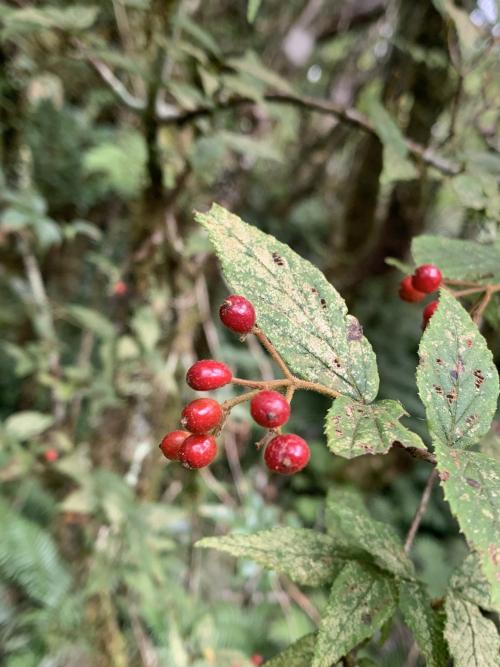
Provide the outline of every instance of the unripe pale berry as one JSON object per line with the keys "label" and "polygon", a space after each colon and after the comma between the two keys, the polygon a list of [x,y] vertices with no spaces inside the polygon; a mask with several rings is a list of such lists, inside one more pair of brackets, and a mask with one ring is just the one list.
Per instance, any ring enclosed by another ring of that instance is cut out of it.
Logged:
{"label": "unripe pale berry", "polygon": [[196,434],[190,436],[185,440],[180,449],[179,458],[184,467],[191,469],[201,468],[210,464],[215,458],[217,454],[217,445],[214,437],[207,434]]}
{"label": "unripe pale berry", "polygon": [[439,301],[432,301],[424,308],[423,313],[422,328],[425,329],[431,317],[432,317],[439,305]]}
{"label": "unripe pale berry", "polygon": [[306,466],[310,458],[310,450],[307,442],[300,437],[294,434],[287,434],[285,435],[277,435],[270,441],[266,448],[264,455],[264,459],[267,466],[271,471],[286,475],[290,475],[298,472]]}
{"label": "unripe pale berry", "polygon": [[201,398],[193,401],[186,406],[183,411],[181,421],[182,426],[192,433],[205,433],[212,430],[219,425],[222,419],[223,413],[221,405],[213,399],[209,398]]}
{"label": "unripe pale berry", "polygon": [[400,282],[399,291],[399,295],[402,300],[412,303],[419,302],[425,297],[425,293],[416,290],[413,286],[412,280],[412,276],[407,276]]}
{"label": "unripe pale berry", "polygon": [[245,334],[249,333],[252,329],[256,320],[256,315],[252,303],[242,296],[236,295],[229,295],[220,308],[219,313],[222,323],[228,328],[236,333]]}
{"label": "unripe pale berry", "polygon": [[286,423],[290,415],[290,405],[284,396],[280,392],[264,390],[252,398],[250,405],[250,411],[253,418],[257,424],[267,428],[276,428]]}
{"label": "unripe pale berry", "polygon": [[160,443],[159,447],[166,458],[170,460],[179,460],[179,452],[183,443],[191,434],[190,432],[181,430],[175,430],[166,434]]}
{"label": "unripe pale berry", "polygon": [[439,268],[432,264],[425,264],[416,268],[412,278],[412,285],[415,290],[428,294],[436,290],[440,285],[442,281],[442,274]]}
{"label": "unripe pale berry", "polygon": [[232,378],[232,373],[228,366],[222,362],[211,360],[199,360],[187,370],[186,380],[188,385],[192,388],[199,391],[210,391],[221,387],[231,382]]}

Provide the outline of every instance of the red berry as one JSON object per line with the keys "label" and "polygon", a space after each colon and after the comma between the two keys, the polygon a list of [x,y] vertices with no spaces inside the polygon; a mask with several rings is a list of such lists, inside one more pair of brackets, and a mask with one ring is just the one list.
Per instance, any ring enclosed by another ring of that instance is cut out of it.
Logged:
{"label": "red berry", "polygon": [[59,454],[57,450],[53,448],[48,448],[50,449],[45,450],[43,454],[44,458],[48,463],[52,463],[58,460],[59,456]]}
{"label": "red berry", "polygon": [[423,311],[423,315],[422,328],[425,329],[430,319],[438,307],[439,303],[438,301],[432,301],[425,307]]}
{"label": "red berry", "polygon": [[159,446],[165,457],[171,460],[179,460],[179,451],[183,443],[191,434],[190,432],[181,430],[175,430],[168,433],[162,440]]}
{"label": "red berry", "polygon": [[113,289],[113,294],[116,296],[123,296],[127,293],[128,289],[127,285],[124,281],[120,280],[114,284]]}
{"label": "red berry", "polygon": [[220,308],[219,313],[222,323],[228,328],[236,333],[247,334],[252,330],[256,320],[256,315],[252,303],[242,296],[236,295],[229,295]]}
{"label": "red berry", "polygon": [[286,475],[291,475],[303,469],[307,464],[310,458],[310,450],[306,441],[294,434],[287,434],[285,435],[277,435],[268,444],[264,454],[264,458],[267,466],[271,471]]}
{"label": "red berry", "polygon": [[428,294],[436,290],[440,286],[442,279],[442,274],[438,267],[432,264],[425,264],[416,268],[416,269],[412,277],[412,285],[415,290]]}
{"label": "red berry", "polygon": [[213,399],[209,398],[201,398],[193,401],[186,406],[182,413],[181,424],[192,433],[205,433],[213,429],[220,424],[223,414],[221,405]]}
{"label": "red berry", "polygon": [[179,455],[179,459],[184,466],[190,469],[203,467],[208,465],[215,459],[217,452],[217,445],[214,437],[206,434],[196,434],[188,437],[184,442],[181,447]]}
{"label": "red berry", "polygon": [[250,406],[250,411],[253,418],[257,424],[267,428],[275,428],[284,424],[288,421],[290,414],[290,405],[284,396],[278,392],[265,390],[256,395],[251,401]]}
{"label": "red berry", "polygon": [[250,662],[257,667],[259,667],[264,664],[264,659],[262,655],[258,654],[251,655]]}
{"label": "red berry", "polygon": [[219,388],[231,382],[232,378],[232,372],[224,363],[212,360],[200,360],[190,367],[187,373],[186,378],[187,384],[192,388],[199,391],[208,391]]}
{"label": "red berry", "polygon": [[412,282],[412,276],[407,276],[400,282],[399,291],[399,295],[402,300],[412,303],[421,301],[425,297],[425,293],[419,291],[414,289]]}

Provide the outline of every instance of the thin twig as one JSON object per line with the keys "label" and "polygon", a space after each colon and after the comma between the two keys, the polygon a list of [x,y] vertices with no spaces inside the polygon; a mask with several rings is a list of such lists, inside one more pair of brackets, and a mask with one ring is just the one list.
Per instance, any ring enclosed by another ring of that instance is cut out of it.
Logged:
{"label": "thin twig", "polygon": [[281,576],[280,581],[287,594],[304,612],[313,622],[318,627],[321,621],[321,615],[314,605],[310,601],[308,597],[291,581],[288,578]]}
{"label": "thin twig", "polygon": [[406,554],[409,554],[414,540],[420,525],[429,503],[432,491],[432,489],[437,477],[437,472],[434,468],[429,477],[425,487],[419,504],[413,519],[405,541],[404,550]]}

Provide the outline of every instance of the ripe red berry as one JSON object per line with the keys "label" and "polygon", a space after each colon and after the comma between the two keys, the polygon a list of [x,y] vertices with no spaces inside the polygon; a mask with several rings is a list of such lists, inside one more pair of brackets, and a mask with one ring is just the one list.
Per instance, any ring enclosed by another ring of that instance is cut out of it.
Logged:
{"label": "ripe red berry", "polygon": [[217,452],[217,445],[214,437],[206,434],[196,434],[188,437],[184,442],[181,447],[179,455],[179,459],[184,466],[189,469],[200,468],[208,465],[215,459]]}
{"label": "ripe red berry", "polygon": [[187,373],[186,378],[187,384],[192,388],[199,391],[210,391],[221,387],[231,382],[232,378],[232,372],[224,363],[212,360],[200,360],[190,367]]}
{"label": "ripe red berry", "polygon": [[438,267],[432,264],[425,264],[416,268],[416,269],[412,277],[412,285],[415,290],[428,294],[436,290],[440,286],[442,279],[442,274]]}
{"label": "ripe red berry", "polygon": [[291,475],[303,469],[307,464],[310,458],[310,450],[306,441],[294,434],[288,434],[284,435],[277,435],[268,444],[264,454],[265,463],[270,470],[285,475]]}
{"label": "ripe red berry", "polygon": [[259,667],[264,664],[264,659],[262,655],[258,654],[251,655],[250,662],[257,667]]}
{"label": "ripe red berry", "polygon": [[59,456],[59,454],[57,450],[53,448],[50,448],[45,450],[43,454],[44,458],[47,463],[52,463],[58,460]]}
{"label": "ripe red berry", "polygon": [[419,291],[414,289],[412,282],[412,276],[407,276],[400,282],[399,291],[399,295],[402,300],[412,303],[421,301],[425,297],[425,293]]}
{"label": "ripe red berry", "polygon": [[205,433],[212,430],[221,422],[223,414],[221,405],[213,399],[209,398],[200,398],[189,403],[184,409],[182,413],[181,423],[186,429],[192,433]]}
{"label": "ripe red berry", "polygon": [[251,332],[256,320],[256,315],[252,303],[242,296],[236,295],[229,295],[220,308],[219,313],[222,323],[231,330],[237,333],[245,334]]}
{"label": "ripe red berry", "polygon": [[179,452],[182,445],[186,438],[190,436],[190,432],[181,430],[175,430],[166,434],[159,446],[165,457],[171,460],[179,460]]}
{"label": "ripe red berry", "polygon": [[250,401],[250,411],[253,418],[257,424],[267,428],[275,428],[284,424],[288,421],[290,414],[290,405],[284,396],[278,392],[263,390]]}
{"label": "ripe red berry", "polygon": [[127,285],[123,280],[119,280],[114,284],[113,289],[113,294],[116,296],[123,296],[127,293],[128,289]]}
{"label": "ripe red berry", "polygon": [[423,313],[422,328],[425,329],[430,319],[433,315],[439,305],[439,301],[432,301],[424,308]]}

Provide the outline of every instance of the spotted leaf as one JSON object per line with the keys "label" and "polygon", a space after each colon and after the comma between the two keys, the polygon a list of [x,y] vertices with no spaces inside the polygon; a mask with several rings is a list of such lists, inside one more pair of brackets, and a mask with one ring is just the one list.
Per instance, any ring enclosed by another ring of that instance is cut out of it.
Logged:
{"label": "spotted leaf", "polygon": [[491,596],[491,588],[482,571],[478,554],[472,551],[465,559],[462,564],[454,573],[450,581],[450,588],[460,597],[488,611],[500,611],[500,608],[495,609],[492,603]]}
{"label": "spotted leaf", "polygon": [[498,667],[500,663],[500,639],[494,622],[484,617],[477,606],[461,598],[451,591],[447,596],[445,604],[446,617],[445,634],[454,663],[454,667]]}
{"label": "spotted leaf", "polygon": [[331,589],[329,600],[320,625],[312,667],[329,667],[361,642],[370,637],[387,621],[391,618],[396,609],[397,591],[392,578],[366,564],[353,561],[345,565],[335,580]]}
{"label": "spotted leaf", "polygon": [[301,638],[289,646],[279,654],[270,660],[265,662],[265,667],[303,667],[311,664],[314,653],[314,649],[316,641],[316,633],[311,633]]}
{"label": "spotted leaf", "polygon": [[482,569],[491,589],[491,603],[495,609],[500,609],[500,463],[478,452],[452,449],[437,441],[435,451],[436,451],[438,470],[445,497],[458,521],[460,527],[471,547],[477,551]]}
{"label": "spotted leaf", "polygon": [[483,337],[466,311],[452,295],[443,289],[439,304],[424,333],[419,348],[420,361],[417,373],[417,382],[420,396],[425,406],[429,428],[434,437],[450,446],[465,448],[475,444],[489,429],[496,407],[499,389],[498,374],[493,362],[492,355]]}
{"label": "spotted leaf", "polygon": [[430,599],[422,584],[418,582],[401,581],[399,589],[399,605],[405,622],[412,634],[426,662],[427,667],[442,667],[447,664],[448,652],[446,643],[443,637],[444,621],[443,615],[432,608]]}
{"label": "spotted leaf", "polygon": [[325,425],[328,446],[333,453],[350,459],[365,454],[385,454],[396,441],[406,447],[426,448],[419,436],[404,427],[399,421],[401,417],[407,414],[399,402],[392,400],[382,400],[368,405],[357,402],[347,397],[338,397],[333,403],[326,416]]}
{"label": "spotted leaf", "polygon": [[203,548],[212,548],[240,557],[255,561],[267,568],[285,574],[298,583],[306,585],[317,586],[331,581],[343,563],[335,549],[334,539],[313,530],[284,527],[263,531],[253,534],[234,534],[222,537],[211,537],[200,540],[195,546]]}
{"label": "spotted leaf", "polygon": [[296,375],[309,381],[318,382],[354,399],[369,402],[376,397],[379,381],[375,355],[356,318],[349,315],[344,301],[319,270],[273,237],[243,222],[240,218],[214,203],[208,214],[197,213],[196,218],[207,230],[223,268],[224,274],[232,289],[250,300],[256,309],[258,324]]}

